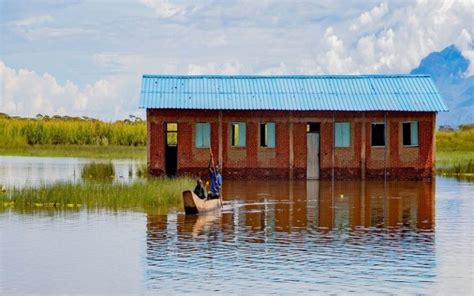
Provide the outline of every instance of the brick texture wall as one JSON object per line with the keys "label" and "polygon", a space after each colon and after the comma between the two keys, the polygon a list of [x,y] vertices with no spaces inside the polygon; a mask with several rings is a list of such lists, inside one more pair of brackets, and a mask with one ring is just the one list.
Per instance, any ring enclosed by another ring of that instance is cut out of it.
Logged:
{"label": "brick texture wall", "polygon": [[[425,112],[297,112],[271,111],[221,111],[199,110],[162,110],[148,109],[147,113],[148,131],[148,168],[152,175],[165,175],[165,122],[178,122],[178,156],[177,171],[179,175],[208,175],[206,170],[209,159],[209,148],[195,148],[195,122],[209,122],[211,126],[211,145],[214,158],[222,162],[224,177],[235,179],[252,179],[257,178],[286,179],[292,176],[296,179],[305,179],[307,158],[306,133],[306,123],[311,122],[320,123],[320,179],[331,179],[333,175],[337,179],[365,179],[430,180],[433,176],[435,113]],[[334,147],[334,121],[351,122],[350,148]],[[402,123],[406,121],[418,121],[419,129],[419,145],[415,147],[406,147],[402,145]],[[260,123],[276,122],[276,148],[260,147]],[[245,122],[247,127],[246,147],[231,147],[231,122]],[[386,147],[371,147],[371,122],[386,122]],[[292,150],[289,144],[293,141]]]}

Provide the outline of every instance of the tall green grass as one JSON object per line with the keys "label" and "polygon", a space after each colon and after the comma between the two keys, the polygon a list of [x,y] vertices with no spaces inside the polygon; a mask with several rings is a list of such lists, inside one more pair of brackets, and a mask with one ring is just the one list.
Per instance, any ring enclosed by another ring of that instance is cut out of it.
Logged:
{"label": "tall green grass", "polygon": [[110,162],[105,163],[101,163],[91,162],[92,163],[85,164],[81,171],[81,176],[82,180],[86,181],[98,182],[96,181],[105,182],[112,182],[115,176],[115,172],[113,164]]}
{"label": "tall green grass", "polygon": [[474,176],[474,151],[437,151],[436,160],[436,170],[437,174],[441,175],[462,176]]}
{"label": "tall green grass", "polygon": [[436,163],[436,172],[441,175],[462,176],[474,176],[474,124],[460,125],[458,131],[441,131],[437,133],[436,148],[437,148]]}
{"label": "tall green grass", "polygon": [[76,209],[80,208],[95,209],[110,209],[117,210],[121,209],[134,210],[160,210],[178,207],[182,207],[182,191],[193,188],[194,182],[191,178],[179,178],[173,179],[161,178],[159,179],[142,180],[129,184],[122,184],[95,182],[75,183],[58,183],[51,185],[44,185],[33,188],[11,189],[5,192],[0,192],[0,212],[10,209],[18,211],[25,211],[32,208],[39,209]]}
{"label": "tall green grass", "polygon": [[136,117],[132,120],[121,120],[113,122],[105,122],[94,119],[62,116],[64,117],[56,116],[51,117],[38,115],[37,118],[31,118],[11,117],[5,114],[0,114],[0,147],[14,147],[30,145],[91,145],[106,146],[110,145],[127,146],[142,146],[146,145],[147,134],[146,129],[146,123]]}
{"label": "tall green grass", "polygon": [[474,151],[474,129],[465,128],[458,131],[443,131],[437,132],[436,137],[436,145],[437,151],[445,152],[446,151]]}

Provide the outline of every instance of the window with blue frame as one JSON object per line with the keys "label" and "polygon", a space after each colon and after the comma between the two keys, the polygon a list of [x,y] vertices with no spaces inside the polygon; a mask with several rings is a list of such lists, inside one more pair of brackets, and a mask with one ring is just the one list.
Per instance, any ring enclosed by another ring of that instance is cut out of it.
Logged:
{"label": "window with blue frame", "polygon": [[404,122],[402,126],[402,131],[403,145],[406,146],[418,146],[418,124],[417,120],[412,122]]}
{"label": "window with blue frame", "polygon": [[260,124],[260,146],[263,147],[271,148],[275,148],[276,144],[275,138],[275,123],[271,122],[266,122],[268,123],[264,123]]}
{"label": "window with blue frame", "polygon": [[335,147],[341,147],[345,148],[346,147],[350,147],[350,134],[351,136],[350,127],[350,123],[348,122],[336,122],[334,126],[334,131]]}
{"label": "window with blue frame", "polygon": [[195,144],[197,148],[208,148],[210,145],[210,134],[211,130],[210,123],[196,123],[195,130]]}
{"label": "window with blue frame", "polygon": [[236,122],[231,124],[231,145],[234,147],[245,147],[246,145],[246,124],[242,122]]}

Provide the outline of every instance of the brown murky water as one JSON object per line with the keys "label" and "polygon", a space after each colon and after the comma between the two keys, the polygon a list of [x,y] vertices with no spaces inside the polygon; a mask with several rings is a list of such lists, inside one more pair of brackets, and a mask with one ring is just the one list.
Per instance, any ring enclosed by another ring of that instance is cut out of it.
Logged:
{"label": "brown murky water", "polygon": [[408,182],[236,182],[226,181],[224,186],[225,208],[221,213],[191,217],[183,215],[182,210],[172,210],[166,215],[124,211],[114,212],[84,209],[78,212],[67,212],[22,214],[12,211],[0,213],[1,246],[0,277],[0,294],[9,295],[38,294],[180,294],[184,293],[255,294],[279,293],[344,294],[349,292],[395,294],[473,294],[474,271],[474,217],[474,183],[438,177],[434,183]]}

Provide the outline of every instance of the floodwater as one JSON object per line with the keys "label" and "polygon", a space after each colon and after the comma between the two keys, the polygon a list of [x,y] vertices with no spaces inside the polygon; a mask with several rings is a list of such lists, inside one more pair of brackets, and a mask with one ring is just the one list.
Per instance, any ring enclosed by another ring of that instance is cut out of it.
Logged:
{"label": "floodwater", "polygon": [[[388,294],[473,294],[474,270],[474,217],[474,183],[439,177],[435,182],[283,182],[270,181],[252,182],[225,181],[223,194],[226,204],[223,212],[195,217],[184,216],[181,209],[175,209],[166,214],[121,211],[91,210],[21,213],[11,210],[0,212],[0,295],[46,294],[181,294],[185,293],[280,294],[308,293],[313,294],[379,293]],[[0,180],[9,180],[4,174]]]}
{"label": "floodwater", "polygon": [[40,185],[46,185],[58,182],[81,182],[81,172],[84,166],[92,162],[99,163],[106,163],[111,162],[114,168],[114,182],[127,183],[137,180],[137,168],[140,162],[135,160],[111,160],[111,161],[82,158],[52,157],[32,157],[10,156],[0,156],[0,186],[21,188],[26,187],[34,187]]}

